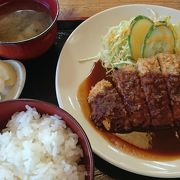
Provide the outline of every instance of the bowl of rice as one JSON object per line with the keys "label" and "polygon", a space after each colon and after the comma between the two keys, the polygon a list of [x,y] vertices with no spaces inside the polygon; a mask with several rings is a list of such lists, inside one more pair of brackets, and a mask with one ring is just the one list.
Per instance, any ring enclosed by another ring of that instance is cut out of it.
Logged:
{"label": "bowl of rice", "polygon": [[13,100],[0,102],[0,131],[1,129],[0,138],[0,179],[43,179],[52,180],[56,179],[91,180],[93,179],[93,157],[91,147],[87,137],[85,133],[81,127],[73,117],[62,109],[43,101],[28,99],[19,99],[17,100]]}

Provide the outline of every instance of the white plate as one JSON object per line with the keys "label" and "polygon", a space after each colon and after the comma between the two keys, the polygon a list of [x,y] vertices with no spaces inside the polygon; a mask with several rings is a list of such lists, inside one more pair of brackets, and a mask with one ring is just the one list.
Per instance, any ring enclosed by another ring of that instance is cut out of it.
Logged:
{"label": "white plate", "polygon": [[79,26],[70,36],[66,42],[63,48],[57,65],[56,76],[56,92],[59,105],[77,119],[86,132],[92,146],[94,152],[98,155],[105,160],[118,167],[135,173],[149,176],[160,177],[180,177],[180,160],[168,161],[165,162],[145,160],[134,157],[120,151],[113,146],[95,131],[87,121],[82,114],[81,109],[76,97],[78,88],[80,84],[87,76],[92,68],[93,62],[79,63],[78,60],[82,58],[93,57],[91,56],[97,55],[101,47],[101,40],[102,36],[106,34],[109,27],[115,25],[119,24],[120,20],[128,20],[133,17],[140,14],[148,16],[151,14],[150,9],[162,16],[172,16],[172,22],[178,22],[180,15],[180,11],[164,7],[148,5],[128,5],[113,8],[102,12],[88,19]]}
{"label": "white plate", "polygon": [[15,70],[17,74],[17,79],[16,83],[13,87],[8,90],[6,96],[3,97],[1,101],[9,100],[13,99],[17,99],[20,95],[23,89],[25,83],[26,77],[26,71],[24,66],[21,62],[14,60],[5,60],[5,62],[10,64]]}

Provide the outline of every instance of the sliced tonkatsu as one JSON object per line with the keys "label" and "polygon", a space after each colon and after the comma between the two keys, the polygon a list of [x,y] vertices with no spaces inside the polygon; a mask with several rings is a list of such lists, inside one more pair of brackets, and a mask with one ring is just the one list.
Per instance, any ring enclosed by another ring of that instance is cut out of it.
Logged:
{"label": "sliced tonkatsu", "polygon": [[142,128],[146,129],[150,124],[150,117],[148,108],[146,102],[143,89],[141,88],[141,84],[139,76],[135,66],[131,65],[124,65],[121,69],[115,70],[112,75],[114,81],[118,91],[122,96],[129,117],[130,123],[132,128]]}
{"label": "sliced tonkatsu", "polygon": [[170,106],[170,101],[168,95],[166,83],[164,77],[161,72],[157,57],[153,57],[149,58],[139,59],[137,63],[137,66],[139,73],[141,81],[141,85],[144,91],[150,114],[151,120],[151,124],[152,128],[154,128],[158,129],[158,127],[169,126],[173,126],[173,121],[172,112]]}
{"label": "sliced tonkatsu", "polygon": [[180,124],[180,55],[170,54],[158,54],[157,56],[159,63],[160,64],[162,73],[165,77],[166,82],[169,96],[171,104],[172,111],[175,124]]}
{"label": "sliced tonkatsu", "polygon": [[92,88],[89,94],[88,101],[90,105],[91,109],[91,118],[95,123],[97,127],[104,128],[109,131],[118,132],[123,131],[127,131],[131,130],[131,129],[128,118],[127,113],[124,107],[124,104],[121,97],[118,93],[117,91],[109,81],[105,80],[101,80]]}
{"label": "sliced tonkatsu", "polygon": [[160,54],[149,58],[140,58],[135,65],[125,65],[118,69],[114,69],[111,75],[113,81],[102,80],[95,85],[90,91],[88,99],[91,109],[91,118],[99,128],[105,128],[107,131],[123,133],[122,132],[155,130],[173,127],[180,125],[180,55],[168,54]]}

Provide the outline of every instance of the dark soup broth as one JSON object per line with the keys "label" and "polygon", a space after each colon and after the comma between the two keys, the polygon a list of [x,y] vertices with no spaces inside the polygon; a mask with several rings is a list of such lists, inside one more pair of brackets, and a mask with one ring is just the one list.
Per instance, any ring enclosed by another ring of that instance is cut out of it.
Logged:
{"label": "dark soup broth", "polygon": [[9,1],[9,2],[5,4],[0,6],[0,41],[5,42],[13,42],[26,40],[31,38],[43,32],[51,24],[53,20],[48,9],[46,7],[39,3],[35,1],[31,0],[32,1],[26,0],[16,0],[12,1]]}
{"label": "dark soup broth", "polygon": [[92,127],[96,129],[100,135],[102,135],[105,139],[111,143],[116,147],[121,150],[132,155],[137,156],[141,158],[155,160],[172,160],[180,158],[180,128],[174,128],[166,130],[163,130],[155,132],[135,132],[124,134],[114,134],[98,129],[92,122],[90,118],[90,114],[91,110],[87,100],[88,95],[91,88],[93,86],[99,81],[103,79],[107,79],[110,80],[110,76],[106,74],[106,71],[99,61],[94,64],[94,66],[88,77],[83,81],[79,87],[77,97],[83,113],[86,119],[91,123]]}

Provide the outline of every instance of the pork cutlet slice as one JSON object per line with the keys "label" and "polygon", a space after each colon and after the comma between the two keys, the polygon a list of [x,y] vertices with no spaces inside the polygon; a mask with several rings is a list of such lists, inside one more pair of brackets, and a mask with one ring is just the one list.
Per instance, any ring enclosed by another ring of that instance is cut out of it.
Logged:
{"label": "pork cutlet slice", "polygon": [[138,60],[137,65],[141,81],[141,85],[144,91],[150,114],[152,128],[158,129],[159,128],[167,127],[173,125],[173,121],[172,112],[170,108],[170,101],[168,95],[166,83],[163,75],[161,72],[157,57],[153,57],[149,58],[142,59],[144,58],[142,58]]}
{"label": "pork cutlet slice", "polygon": [[109,81],[105,80],[101,80],[91,89],[88,98],[88,103],[90,104],[91,110],[91,120],[100,128],[104,128],[108,131],[114,132],[118,132],[129,131],[129,129],[131,129],[127,115],[124,105],[124,104],[121,97],[117,91]]}
{"label": "pork cutlet slice", "polygon": [[146,103],[145,97],[142,87],[141,89],[141,84],[139,76],[135,66],[131,65],[124,65],[121,69],[115,70],[112,75],[113,77],[114,82],[118,90],[122,95],[123,99],[129,118],[132,129],[144,130],[148,128],[150,125],[150,117],[148,107]]}
{"label": "pork cutlet slice", "polygon": [[174,122],[176,127],[177,124],[180,125],[180,55],[170,54],[158,54],[157,56],[159,63],[160,64],[162,73],[165,77],[166,82],[169,96],[172,110],[173,114]]}

